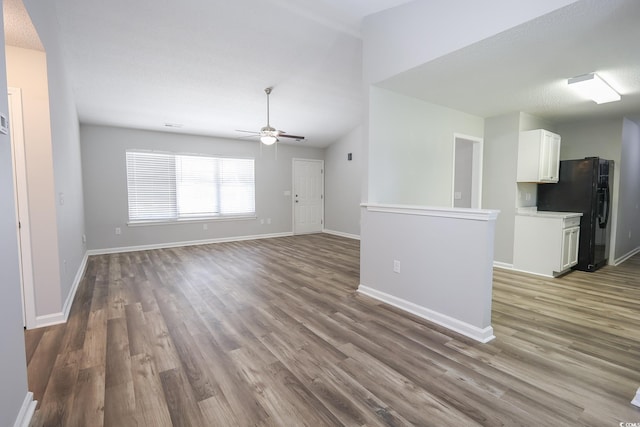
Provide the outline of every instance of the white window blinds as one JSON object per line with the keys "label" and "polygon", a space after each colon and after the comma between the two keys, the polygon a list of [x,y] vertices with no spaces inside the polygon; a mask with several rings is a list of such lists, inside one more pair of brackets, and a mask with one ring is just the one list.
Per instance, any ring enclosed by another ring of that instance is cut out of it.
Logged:
{"label": "white window blinds", "polygon": [[138,151],[127,151],[126,155],[129,216],[129,222],[163,221],[224,216],[242,216],[255,215],[255,192],[254,159],[219,158],[206,156],[184,155]]}

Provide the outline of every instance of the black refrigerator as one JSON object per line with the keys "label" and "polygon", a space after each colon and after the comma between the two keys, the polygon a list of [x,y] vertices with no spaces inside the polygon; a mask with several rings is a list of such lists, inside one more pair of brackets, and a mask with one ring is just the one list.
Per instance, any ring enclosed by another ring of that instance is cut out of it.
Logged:
{"label": "black refrigerator", "polygon": [[611,191],[613,182],[613,161],[603,159],[596,157],[589,157],[584,159],[560,161],[559,180],[556,184],[539,184],[537,192],[537,207],[539,211],[578,212],[583,213],[580,223],[578,262],[574,269],[591,272],[596,270],[606,264],[609,252]]}

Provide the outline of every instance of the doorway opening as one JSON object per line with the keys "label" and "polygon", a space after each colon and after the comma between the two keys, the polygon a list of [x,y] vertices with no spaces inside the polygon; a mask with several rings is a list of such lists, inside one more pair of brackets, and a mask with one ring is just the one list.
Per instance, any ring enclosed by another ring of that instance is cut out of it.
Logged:
{"label": "doorway opening", "polygon": [[16,226],[19,249],[18,253],[20,272],[23,320],[23,326],[31,328],[36,326],[33,268],[32,263],[28,197],[26,167],[24,134],[22,108],[22,96],[21,89],[8,87],[9,122],[14,178],[14,192],[16,211]]}
{"label": "doorway opening", "polygon": [[453,178],[453,183],[452,206],[456,208],[464,208],[481,209],[482,177],[483,139],[466,135],[454,134]]}

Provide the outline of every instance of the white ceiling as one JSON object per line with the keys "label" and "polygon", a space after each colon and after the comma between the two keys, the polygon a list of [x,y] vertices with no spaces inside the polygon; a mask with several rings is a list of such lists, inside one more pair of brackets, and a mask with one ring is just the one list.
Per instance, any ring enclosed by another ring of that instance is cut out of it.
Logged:
{"label": "white ceiling", "polygon": [[81,122],[166,130],[164,123],[182,123],[181,132],[230,137],[239,137],[235,129],[258,130],[266,124],[264,88],[273,86],[271,97],[271,125],[286,132],[307,137],[309,145],[326,146],[355,127],[361,120],[363,111],[360,24],[363,16],[408,0],[245,0],[223,1],[185,0],[178,3],[168,1],[92,0],[58,0],[57,4],[61,31]]}
{"label": "white ceiling", "polygon": [[[556,123],[576,121],[599,117],[617,117],[626,116],[633,120],[640,120],[640,0],[583,0],[398,75],[380,84],[382,87],[485,118],[517,111],[523,111]],[[623,96],[620,102],[598,105],[579,96],[566,82],[569,78],[595,71]]]}
{"label": "white ceiling", "polygon": [[[223,1],[184,0],[180,2],[115,0],[57,0],[61,38],[81,122],[238,138],[236,129],[257,130],[266,124],[264,87],[274,86],[271,98],[271,124],[276,128],[308,137],[307,145],[326,146],[362,122],[364,112],[361,61],[362,46],[360,27],[363,16],[405,3],[410,0],[245,0]],[[413,69],[385,82],[381,86],[485,118],[522,110],[557,122],[604,115],[640,115],[640,57],[637,43],[640,39],[640,0],[583,0],[565,8]],[[623,101],[599,106],[580,99],[566,87],[566,78],[593,71],[598,72],[623,94]],[[5,0],[5,22],[14,14],[6,4],[21,4],[21,0]],[[165,123],[184,124],[180,130],[167,129]],[[12,44],[26,43],[8,34],[6,39]]]}

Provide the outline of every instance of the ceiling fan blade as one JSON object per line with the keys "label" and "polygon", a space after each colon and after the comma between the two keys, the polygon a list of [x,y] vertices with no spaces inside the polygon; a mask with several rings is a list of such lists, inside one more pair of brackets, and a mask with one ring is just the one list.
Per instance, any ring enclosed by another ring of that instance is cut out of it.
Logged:
{"label": "ceiling fan blade", "polygon": [[236,129],[237,132],[251,133],[257,135],[261,134],[259,133],[261,132],[254,131],[242,130]]}
{"label": "ceiling fan blade", "polygon": [[279,133],[278,137],[289,138],[296,139],[294,140],[302,141],[306,139],[304,136],[292,135],[284,133]]}

